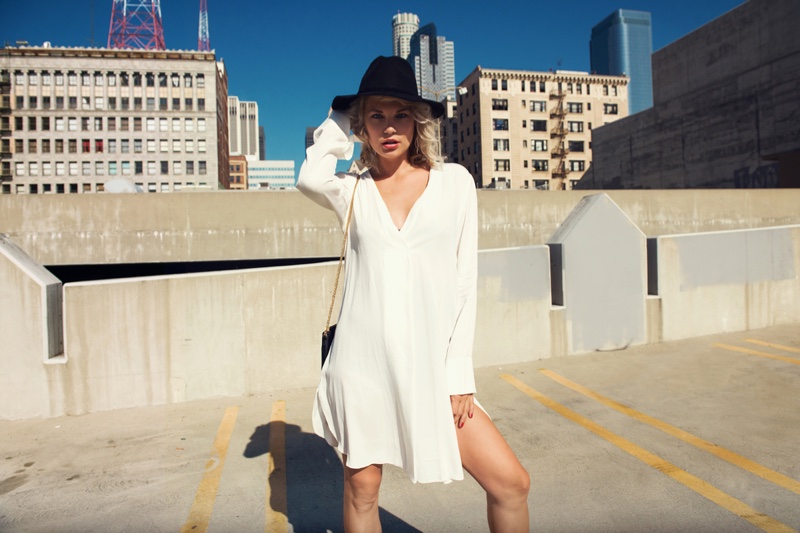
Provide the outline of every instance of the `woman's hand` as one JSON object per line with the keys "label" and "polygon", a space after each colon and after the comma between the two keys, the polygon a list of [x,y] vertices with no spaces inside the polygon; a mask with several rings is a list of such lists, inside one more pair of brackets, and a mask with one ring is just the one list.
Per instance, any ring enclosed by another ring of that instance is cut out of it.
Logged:
{"label": "woman's hand", "polygon": [[451,395],[450,398],[454,421],[454,422],[459,429],[466,423],[467,419],[473,417],[474,407],[474,403],[473,394],[466,394],[462,395]]}

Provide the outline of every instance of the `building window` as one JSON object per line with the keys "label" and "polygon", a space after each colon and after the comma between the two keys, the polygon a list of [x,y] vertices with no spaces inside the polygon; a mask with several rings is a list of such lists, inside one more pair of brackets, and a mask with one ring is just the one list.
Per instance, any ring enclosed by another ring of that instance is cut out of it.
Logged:
{"label": "building window", "polygon": [[155,175],[156,173],[156,162],[154,161],[148,161],[147,164],[147,171],[148,175]]}
{"label": "building window", "polygon": [[172,142],[172,152],[175,153],[180,153],[181,149],[181,141],[177,139],[173,139]]}
{"label": "building window", "polygon": [[508,89],[508,83],[506,79],[502,79],[504,80],[501,80],[501,90],[503,91],[507,91]]}
{"label": "building window", "polygon": [[549,160],[539,160],[535,159],[531,161],[532,169],[534,171],[547,171],[549,166]]}
{"label": "building window", "polygon": [[205,132],[206,130],[206,122],[204,118],[198,118],[197,121],[197,131],[200,132]]}
{"label": "building window", "polygon": [[89,161],[83,161],[81,167],[82,165],[82,172],[81,170],[82,175],[86,176],[91,174],[91,162]]}
{"label": "building window", "polygon": [[569,113],[582,113],[583,111],[583,103],[578,103],[572,102],[567,104],[567,109]]}
{"label": "building window", "polygon": [[199,164],[199,174],[201,175],[205,175],[207,172],[206,161],[200,161]]}
{"label": "building window", "polygon": [[69,153],[77,153],[77,140],[75,139],[70,139],[68,142],[68,149]]}
{"label": "building window", "polygon": [[147,118],[146,121],[146,129],[148,132],[152,132],[156,131],[155,119],[153,118]]}
{"label": "building window", "polygon": [[50,153],[51,149],[51,143],[50,139],[43,139],[42,142],[42,153]]}
{"label": "building window", "polygon": [[602,95],[607,96],[609,95],[609,86],[607,85],[603,85]]}
{"label": "building window", "polygon": [[168,99],[166,98],[159,98],[159,110],[167,110],[168,108]]}
{"label": "building window", "polygon": [[134,153],[142,153],[143,149],[143,146],[142,139],[134,139]]}
{"label": "building window", "polygon": [[539,151],[543,152],[548,150],[547,145],[548,147],[548,141],[544,139],[531,139],[531,151]]}
{"label": "building window", "polygon": [[78,165],[77,161],[70,161],[69,164],[69,175],[72,176],[77,176],[78,174]]}
{"label": "building window", "polygon": [[42,174],[45,176],[50,176],[52,173],[52,163],[48,161],[42,163]]}
{"label": "building window", "polygon": [[122,175],[129,175],[131,174],[131,170],[130,163],[129,161],[122,161],[121,164],[121,171]]}
{"label": "building window", "polygon": [[134,173],[137,175],[142,175],[143,173],[143,162],[141,161],[135,161],[134,164]]}
{"label": "building window", "polygon": [[199,139],[198,142],[198,153],[206,153],[206,140],[204,139]]}
{"label": "building window", "polygon": [[547,121],[545,120],[531,120],[531,131],[547,131]]}
{"label": "building window", "polygon": [[88,139],[83,139],[82,142],[82,153],[90,153],[91,149],[91,141]]}
{"label": "building window", "polygon": [[149,153],[153,153],[156,151],[156,147],[155,140],[153,139],[148,139],[147,142],[147,152]]}
{"label": "building window", "polygon": [[120,120],[120,131],[128,131],[130,122],[128,117],[121,117]]}
{"label": "building window", "polygon": [[169,130],[168,125],[168,119],[164,118],[160,118],[159,121],[159,131],[163,132],[167,132]]}
{"label": "building window", "polygon": [[204,75],[202,74],[198,74],[196,80],[197,84],[197,88],[201,89],[205,87],[204,79]]}
{"label": "building window", "polygon": [[178,118],[173,118],[172,121],[172,131],[176,132],[180,132],[181,120]]}
{"label": "building window", "polygon": [[191,88],[192,86],[192,76],[189,74],[185,74],[184,77],[184,87]]}
{"label": "building window", "polygon": [[112,175],[117,175],[117,163],[116,161],[112,161],[108,163],[108,174],[114,176]]}
{"label": "building window", "polygon": [[494,170],[497,171],[510,171],[510,160],[494,160]]}
{"label": "building window", "polygon": [[95,117],[94,120],[94,131],[102,131],[103,129],[102,117]]}
{"label": "building window", "polygon": [[572,152],[584,152],[584,141],[569,141],[568,145],[569,147],[569,151]]}
{"label": "building window", "polygon": [[531,101],[530,104],[530,110],[533,112],[545,112],[546,110],[546,102],[544,101]]}
{"label": "building window", "polygon": [[101,176],[105,174],[105,167],[104,163],[100,161],[96,161],[95,164],[95,175]]}
{"label": "building window", "polygon": [[130,151],[130,143],[129,139],[123,139],[121,140],[120,149],[120,153],[129,153]]}
{"label": "building window", "polygon": [[184,110],[189,111],[193,110],[193,102],[192,98],[185,98],[184,103]]}
{"label": "building window", "polygon": [[493,139],[493,149],[497,151],[510,151],[510,143],[509,139]]}
{"label": "building window", "polygon": [[201,111],[205,110],[205,99],[203,98],[198,98],[197,101],[197,108],[200,112]]}
{"label": "building window", "polygon": [[495,110],[507,110],[508,108],[508,100],[506,99],[493,99],[492,102],[492,109]]}
{"label": "building window", "polygon": [[167,87],[167,77],[166,73],[159,73],[158,77],[159,79],[159,87]]}
{"label": "building window", "polygon": [[508,129],[508,119],[493,119],[493,130],[498,131],[507,131]]}
{"label": "building window", "polygon": [[496,79],[492,79],[491,82],[491,88],[496,91],[498,88],[498,84]]}
{"label": "building window", "polygon": [[116,153],[116,149],[117,141],[114,139],[109,139],[108,142],[108,153]]}
{"label": "building window", "polygon": [[173,161],[173,174],[177,175],[181,175],[183,172],[183,166],[181,161]]}
{"label": "building window", "polygon": [[159,142],[160,151],[161,153],[165,153],[169,151],[169,144],[167,139],[161,139]]}
{"label": "building window", "polygon": [[160,173],[163,175],[167,175],[169,172],[169,162],[167,161],[161,161],[160,164]]}
{"label": "building window", "polygon": [[137,132],[142,131],[142,121],[141,117],[134,117],[133,122],[133,131]]}
{"label": "building window", "polygon": [[101,153],[105,150],[103,145],[104,141],[103,139],[96,139],[95,142],[95,152],[97,153]]}
{"label": "building window", "polygon": [[618,113],[618,104],[604,104],[604,113],[606,114],[613,115],[617,115]]}
{"label": "building window", "polygon": [[585,161],[581,160],[572,160],[568,163],[570,163],[570,170],[573,171],[584,171],[585,167]]}
{"label": "building window", "polygon": [[568,131],[571,132],[582,132],[584,131],[583,126],[583,122],[575,121],[569,121],[568,124]]}
{"label": "building window", "polygon": [[149,110],[155,110],[155,98],[153,97],[147,97],[146,102],[146,109]]}
{"label": "building window", "polygon": [[185,143],[185,152],[188,153],[193,153],[194,151],[194,140],[188,139],[187,139]]}
{"label": "building window", "polygon": [[191,175],[195,174],[194,173],[194,162],[192,161],[186,161],[186,174]]}
{"label": "building window", "polygon": [[189,118],[186,118],[185,121],[184,125],[185,131],[190,132],[194,131],[194,123],[193,119]]}
{"label": "building window", "polygon": [[618,96],[618,89],[616,85],[614,86],[612,86],[611,89],[612,96]]}

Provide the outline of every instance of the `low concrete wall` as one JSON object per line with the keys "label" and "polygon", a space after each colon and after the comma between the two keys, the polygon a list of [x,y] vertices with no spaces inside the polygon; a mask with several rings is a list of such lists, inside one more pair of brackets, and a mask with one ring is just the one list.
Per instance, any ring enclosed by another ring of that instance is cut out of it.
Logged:
{"label": "low concrete wall", "polygon": [[61,282],[4,236],[0,234],[0,400],[0,418],[27,418],[40,416],[50,411],[50,398],[54,388],[49,379],[51,369],[49,363],[63,363]]}
{"label": "low concrete wall", "polygon": [[[5,233],[35,260],[44,265],[202,261],[318,257],[338,257],[341,232],[331,211],[319,207],[296,191],[252,192],[221,191],[208,193],[52,195],[0,195],[0,233]],[[647,236],[652,236],[795,224],[800,224],[800,189],[783,190],[607,191],[609,196]],[[587,193],[580,191],[546,191],[482,190],[478,192],[480,250],[544,244]]]}
{"label": "low concrete wall", "polygon": [[[0,389],[0,418],[71,415],[111,409],[179,402],[212,397],[248,395],[279,389],[315,386],[319,375],[319,337],[323,327],[335,272],[335,262],[312,265],[66,284],[64,288],[64,317],[66,364],[43,372],[41,359],[32,358],[29,350],[0,350],[2,363],[21,387]],[[478,310],[474,363],[479,366],[534,360],[550,356],[549,330],[550,290],[547,246],[487,251],[479,253]]]}
{"label": "low concrete wall", "polygon": [[688,235],[658,237],[658,289],[661,300],[663,340],[672,340],[725,332],[747,330],[800,321],[800,225],[793,226]]}

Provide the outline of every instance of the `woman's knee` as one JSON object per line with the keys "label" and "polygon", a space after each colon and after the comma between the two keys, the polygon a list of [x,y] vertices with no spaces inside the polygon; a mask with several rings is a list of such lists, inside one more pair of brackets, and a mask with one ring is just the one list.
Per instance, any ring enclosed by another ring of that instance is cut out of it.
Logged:
{"label": "woman's knee", "polygon": [[489,492],[491,497],[498,501],[506,501],[511,502],[519,500],[527,500],[530,489],[531,482],[529,473],[520,465],[505,474],[499,483],[495,483]]}
{"label": "woman's knee", "polygon": [[382,477],[382,472],[380,468],[374,465],[368,467],[356,470],[345,467],[345,489],[355,506],[361,508],[370,507],[377,503]]}

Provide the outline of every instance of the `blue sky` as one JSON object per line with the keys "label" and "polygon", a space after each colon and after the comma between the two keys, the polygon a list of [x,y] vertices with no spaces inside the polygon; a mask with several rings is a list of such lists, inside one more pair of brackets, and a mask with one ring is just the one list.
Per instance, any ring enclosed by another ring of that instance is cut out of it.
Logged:
{"label": "blue sky", "polygon": [[[267,159],[295,159],[297,171],[304,156],[305,127],[318,125],[326,116],[333,95],[355,93],[364,70],[376,55],[391,55],[391,17],[398,12],[417,13],[422,24],[435,22],[439,34],[454,42],[457,83],[467,76],[476,66],[523,70],[589,70],[589,39],[592,26],[618,8],[649,11],[652,15],[653,47],[655,51],[739,5],[744,0],[574,0],[570,2],[546,1],[449,1],[413,0],[397,2],[365,1],[338,2],[322,1],[208,0],[211,45],[228,69],[230,94],[259,103],[260,124],[265,128]],[[55,46],[106,46],[112,0],[0,0],[0,42],[12,44],[23,39],[36,46],[48,40]],[[199,0],[161,0],[165,39],[168,49],[196,49]]]}

